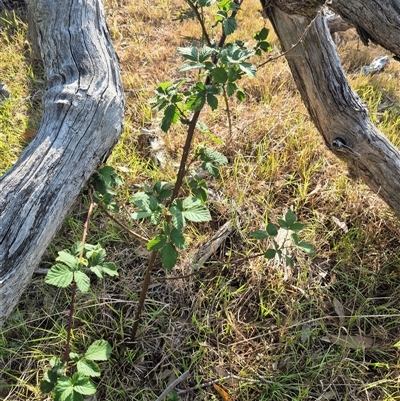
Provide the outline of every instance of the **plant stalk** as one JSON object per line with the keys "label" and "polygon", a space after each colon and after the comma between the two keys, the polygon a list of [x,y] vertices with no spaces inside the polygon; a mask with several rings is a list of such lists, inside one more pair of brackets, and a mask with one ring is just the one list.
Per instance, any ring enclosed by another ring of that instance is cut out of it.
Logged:
{"label": "plant stalk", "polygon": [[[68,362],[69,358],[70,351],[70,347],[72,332],[74,322],[75,300],[76,298],[77,286],[74,280],[71,285],[72,289],[71,290],[71,300],[69,312],[67,332],[67,336],[63,358],[62,357],[63,362]],[[85,244],[86,242],[87,235],[90,219],[93,212],[94,207],[93,192],[93,188],[89,186],[89,191],[88,191],[90,199],[90,203],[88,211],[86,220],[84,225],[81,243]],[[79,256],[80,260],[83,256],[83,249]]]}
{"label": "plant stalk", "polygon": [[137,310],[135,315],[135,319],[132,327],[131,336],[131,342],[135,341],[136,336],[143,308],[145,302],[148,289],[150,283],[151,273],[154,266],[154,263],[158,253],[158,251],[153,251],[150,256],[147,267],[144,281],[142,287],[141,293]]}
{"label": "plant stalk", "polygon": [[[178,197],[186,172],[189,155],[196,127],[202,109],[195,111],[190,121],[186,139],[180,163],[176,181],[171,198],[168,203],[169,205]],[[159,251],[153,251],[150,256],[142,288],[137,311],[136,310],[135,319],[132,327],[131,336],[131,342],[135,341],[136,336],[143,308],[151,278],[151,274],[158,252]],[[227,37],[223,29],[218,45],[219,48],[223,47]],[[211,77],[209,74],[205,80],[205,85],[210,85],[212,82]],[[214,54],[212,58],[212,63],[217,64],[218,60],[217,54]],[[233,18],[236,17],[238,10],[234,10],[231,15]],[[237,0],[237,4],[240,6],[244,0]],[[187,2],[191,5],[190,1]]]}

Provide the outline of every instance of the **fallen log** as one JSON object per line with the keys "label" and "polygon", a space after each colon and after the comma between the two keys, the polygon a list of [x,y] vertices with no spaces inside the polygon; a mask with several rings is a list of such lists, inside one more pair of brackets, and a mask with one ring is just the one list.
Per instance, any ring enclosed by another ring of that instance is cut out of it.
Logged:
{"label": "fallen log", "polygon": [[[332,40],[322,11],[315,8],[312,14],[309,8],[303,13],[304,2],[300,0],[292,0],[285,5],[286,11],[290,5],[290,14],[273,5],[274,1],[270,1],[265,9],[265,13],[271,21],[280,41],[298,89],[312,119],[329,149],[347,163],[352,177],[361,179],[390,206],[396,214],[400,216],[400,152],[390,142],[370,121],[367,109],[358,96],[351,88],[344,73],[335,45]],[[361,3],[358,1],[348,1],[348,3]]]}
{"label": "fallen log", "polygon": [[29,4],[37,32],[37,36],[46,75],[47,87],[43,98],[44,112],[39,128],[34,139],[23,152],[17,162],[0,180],[0,325],[2,325],[17,303],[43,254],[69,210],[74,200],[95,170],[107,157],[121,135],[124,109],[124,98],[117,60],[106,24],[102,0],[67,0],[60,2],[49,0],[32,0]]}

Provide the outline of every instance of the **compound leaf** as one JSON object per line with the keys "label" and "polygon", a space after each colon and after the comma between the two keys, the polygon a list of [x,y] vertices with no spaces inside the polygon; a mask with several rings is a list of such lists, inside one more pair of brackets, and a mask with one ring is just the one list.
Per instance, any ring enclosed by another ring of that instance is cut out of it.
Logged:
{"label": "compound leaf", "polygon": [[177,261],[178,257],[178,252],[175,247],[172,243],[168,243],[160,250],[162,262],[163,267],[169,270],[171,270],[175,265]]}
{"label": "compound leaf", "polygon": [[64,288],[70,285],[73,279],[73,273],[70,268],[62,264],[56,264],[51,267],[45,278],[45,282],[54,286]]}
{"label": "compound leaf", "polygon": [[87,274],[86,274],[82,271],[75,271],[74,274],[74,279],[78,288],[81,292],[86,292],[89,290],[90,286],[90,279]]}
{"label": "compound leaf", "polygon": [[85,353],[85,358],[89,360],[96,361],[103,361],[108,360],[111,354],[111,347],[109,343],[107,341],[103,340],[97,340],[91,344]]}

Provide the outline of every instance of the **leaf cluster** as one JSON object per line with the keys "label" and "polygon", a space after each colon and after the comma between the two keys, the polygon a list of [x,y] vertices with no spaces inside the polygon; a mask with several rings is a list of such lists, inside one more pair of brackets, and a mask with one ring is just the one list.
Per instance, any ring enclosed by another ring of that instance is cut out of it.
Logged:
{"label": "leaf cluster", "polygon": [[99,245],[84,244],[81,242],[77,242],[68,250],[63,250],[59,252],[56,261],[59,262],[52,266],[46,276],[45,281],[48,284],[63,288],[67,287],[74,281],[80,291],[87,292],[90,287],[90,278],[82,268],[87,268],[99,278],[104,279],[105,275],[114,276],[118,275],[117,269],[115,264],[111,262],[105,262],[106,256],[106,251]]}
{"label": "leaf cluster", "polygon": [[124,182],[120,176],[116,172],[114,168],[110,166],[104,166],[95,172],[91,179],[91,184],[95,190],[94,194],[94,198],[97,203],[103,204],[106,209],[114,212],[118,212],[119,208],[114,199],[115,194],[117,193],[113,190],[118,186],[124,185]]}
{"label": "leaf cluster", "polygon": [[[245,91],[236,83],[244,76],[254,77],[256,73],[256,66],[249,61],[251,57],[270,50],[270,45],[267,40],[269,30],[264,28],[259,32],[255,34],[254,39],[258,42],[251,48],[247,48],[243,41],[237,40],[222,47],[218,47],[218,43],[205,45],[201,47],[194,46],[178,48],[178,53],[183,57],[184,61],[179,70],[181,72],[192,70],[199,70],[198,77],[194,84],[188,88],[184,85],[187,81],[183,79],[175,83],[170,81],[161,83],[156,90],[156,96],[149,101],[153,104],[153,109],[163,112],[161,127],[164,132],[168,132],[171,126],[179,121],[184,124],[190,124],[188,113],[200,111],[206,104],[213,110],[218,108],[218,95],[223,94],[229,98],[235,95],[240,102],[245,99]],[[240,6],[233,0],[223,0],[218,2],[207,0],[199,0],[191,3],[193,7],[208,7],[217,2],[218,9],[216,16],[216,25],[222,23],[224,34],[227,36],[233,33],[237,27],[235,16]],[[186,88],[181,90],[182,85]]]}
{"label": "leaf cluster", "polygon": [[70,352],[70,363],[76,367],[76,372],[69,376],[67,371],[67,363],[61,361],[58,357],[53,357],[50,361],[51,369],[44,374],[44,378],[40,384],[40,388],[43,393],[48,393],[53,392],[53,397],[55,401],[84,401],[84,396],[96,394],[96,387],[89,377],[96,377],[100,376],[100,369],[95,361],[103,361],[108,360],[111,354],[111,347],[107,341],[103,340],[97,340],[89,346],[86,352],[82,355]]}
{"label": "leaf cluster", "polygon": [[147,245],[147,249],[153,251],[159,251],[161,256],[162,264],[165,268],[170,269],[175,266],[178,258],[178,249],[184,249],[186,245],[183,230],[188,221],[195,222],[203,222],[211,220],[211,216],[209,210],[204,204],[207,187],[204,180],[191,180],[192,186],[195,193],[199,194],[200,197],[190,197],[183,199],[174,199],[167,208],[162,202],[170,196],[170,190],[162,189],[167,183],[157,183],[154,188],[157,186],[160,190],[158,194],[146,192],[138,192],[132,196],[131,201],[139,210],[133,213],[131,217],[134,219],[148,218],[152,224],[158,226],[163,216],[164,221],[161,227],[160,233],[150,240]]}
{"label": "leaf cluster", "polygon": [[285,263],[289,266],[293,266],[294,262],[292,258],[288,255],[287,248],[284,256],[283,251],[285,250],[277,242],[275,238],[277,237],[279,228],[286,230],[290,233],[290,237],[294,245],[309,255],[314,255],[314,249],[312,245],[304,241],[300,241],[298,234],[304,227],[304,224],[298,221],[295,213],[289,209],[286,213],[284,219],[278,219],[278,225],[269,222],[265,230],[256,230],[250,235],[257,240],[272,239],[273,243],[273,247],[266,250],[263,256],[268,259],[272,259],[278,256],[280,260],[285,256]]}

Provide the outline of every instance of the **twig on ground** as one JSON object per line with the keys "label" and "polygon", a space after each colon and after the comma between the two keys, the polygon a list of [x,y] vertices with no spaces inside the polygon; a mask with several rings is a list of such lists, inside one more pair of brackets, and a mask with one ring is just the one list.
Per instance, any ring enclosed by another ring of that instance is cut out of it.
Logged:
{"label": "twig on ground", "polygon": [[157,401],[162,401],[170,392],[174,390],[177,385],[188,377],[190,372],[189,370],[188,370],[183,373],[170,384],[161,394],[156,400]]}
{"label": "twig on ground", "polygon": [[229,375],[224,376],[196,386],[191,387],[187,389],[180,389],[176,388],[177,393],[180,394],[188,393],[189,392],[204,388],[209,387],[222,381],[229,380],[235,380],[261,384],[274,384],[274,382],[265,379],[260,377],[259,379],[255,379],[238,376],[233,374],[229,374]]}

